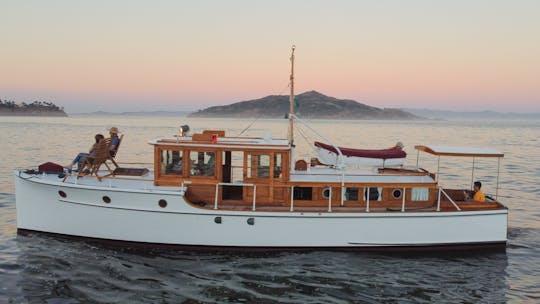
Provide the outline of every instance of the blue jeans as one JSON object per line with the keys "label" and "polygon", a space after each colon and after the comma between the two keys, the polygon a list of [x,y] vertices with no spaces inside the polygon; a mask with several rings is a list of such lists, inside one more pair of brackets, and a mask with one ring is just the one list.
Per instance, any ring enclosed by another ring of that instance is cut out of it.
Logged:
{"label": "blue jeans", "polygon": [[79,171],[83,161],[85,157],[87,157],[91,155],[88,153],[79,153],[76,157],[72,162],[72,164],[77,164],[77,171]]}

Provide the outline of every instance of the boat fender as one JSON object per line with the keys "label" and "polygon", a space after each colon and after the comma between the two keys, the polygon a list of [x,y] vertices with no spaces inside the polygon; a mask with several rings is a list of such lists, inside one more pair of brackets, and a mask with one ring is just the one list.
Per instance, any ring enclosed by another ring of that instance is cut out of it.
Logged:
{"label": "boat fender", "polygon": [[247,224],[250,225],[254,225],[255,223],[255,219],[253,218],[248,218],[247,220]]}
{"label": "boat fender", "polygon": [[221,224],[222,222],[222,217],[216,217],[215,216],[214,221],[216,224]]}

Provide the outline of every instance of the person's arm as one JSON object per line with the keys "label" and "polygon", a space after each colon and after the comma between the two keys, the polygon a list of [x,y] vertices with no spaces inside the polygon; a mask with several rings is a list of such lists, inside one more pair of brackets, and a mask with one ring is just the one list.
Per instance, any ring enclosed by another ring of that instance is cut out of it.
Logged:
{"label": "person's arm", "polygon": [[116,150],[119,143],[119,138],[116,136],[112,138],[111,143],[109,147],[109,151],[114,151]]}

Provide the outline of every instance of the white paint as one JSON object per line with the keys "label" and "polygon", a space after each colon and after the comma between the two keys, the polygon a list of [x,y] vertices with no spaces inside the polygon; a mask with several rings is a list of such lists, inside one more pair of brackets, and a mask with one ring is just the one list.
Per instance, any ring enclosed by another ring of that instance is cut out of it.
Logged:
{"label": "white paint", "polygon": [[[465,244],[489,242],[506,242],[507,210],[466,211],[460,212],[396,212],[344,213],[334,212],[330,213],[238,211],[229,211],[195,208],[186,203],[180,191],[163,191],[151,190],[127,191],[123,189],[73,184],[39,178],[31,178],[27,175],[16,173],[17,228],[70,235],[124,241],[186,245],[227,246],[300,247],[350,247]],[[157,202],[164,198],[168,203],[166,208],[160,208]],[[110,204],[105,204],[101,198],[106,195],[112,200]],[[255,219],[255,225],[248,225],[246,220],[251,217]],[[216,215],[222,218],[221,225],[214,222]],[[68,195],[62,199],[58,193],[60,189]],[[81,181],[92,180],[85,177]]]}

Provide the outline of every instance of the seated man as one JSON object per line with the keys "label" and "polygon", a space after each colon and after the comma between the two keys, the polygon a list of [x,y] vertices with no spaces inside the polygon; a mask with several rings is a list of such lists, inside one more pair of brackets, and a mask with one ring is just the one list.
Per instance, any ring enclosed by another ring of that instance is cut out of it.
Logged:
{"label": "seated man", "polygon": [[109,130],[111,141],[111,145],[110,143],[109,149],[111,157],[115,157],[117,151],[120,143],[120,139],[118,135],[119,131],[117,127],[113,127]]}
{"label": "seated man", "polygon": [[471,198],[475,201],[481,202],[485,202],[486,200],[484,193],[481,190],[482,185],[481,182],[477,181],[475,182],[474,183],[474,189],[471,194],[469,191],[465,191],[465,200],[470,200],[471,196],[474,198]]}
{"label": "seated man", "polygon": [[484,193],[481,190],[482,185],[481,182],[477,181],[474,184],[474,193],[473,200],[483,202],[487,201],[486,200]]}

